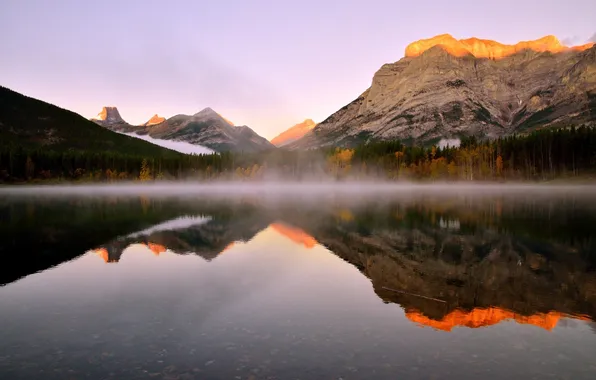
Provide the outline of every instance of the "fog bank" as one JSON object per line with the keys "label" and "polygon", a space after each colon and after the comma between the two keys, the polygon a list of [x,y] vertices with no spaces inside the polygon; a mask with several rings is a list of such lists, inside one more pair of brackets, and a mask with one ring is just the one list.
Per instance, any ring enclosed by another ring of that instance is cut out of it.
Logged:
{"label": "fog bank", "polygon": [[550,195],[574,193],[596,196],[596,185],[561,185],[514,183],[459,183],[437,182],[431,183],[364,181],[336,181],[320,182],[267,181],[259,182],[223,181],[206,183],[157,181],[148,183],[131,182],[114,184],[90,184],[23,186],[10,186],[0,187],[0,195],[52,196],[69,195],[94,196],[99,195],[124,196],[135,196],[142,195],[165,196],[206,195],[215,196],[253,195],[262,197],[275,196],[315,197],[319,195],[342,194],[362,196],[375,195],[387,196],[400,194],[415,195],[428,193],[438,195],[447,194],[451,196],[476,194],[481,195],[488,194],[511,193],[526,195],[530,193]]}
{"label": "fog bank", "polygon": [[160,139],[156,139],[148,135],[141,135],[134,133],[124,133],[118,132],[124,135],[140,139],[156,145],[176,151],[181,153],[188,154],[211,154],[216,152],[204,146],[198,145],[193,144],[181,141],[168,140]]}

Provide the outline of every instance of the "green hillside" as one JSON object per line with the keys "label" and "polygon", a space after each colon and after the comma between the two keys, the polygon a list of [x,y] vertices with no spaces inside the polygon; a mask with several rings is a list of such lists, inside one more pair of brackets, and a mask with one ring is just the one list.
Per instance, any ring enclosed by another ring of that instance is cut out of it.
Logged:
{"label": "green hillside", "polygon": [[180,153],[131,137],[113,132],[94,123],[75,113],[36,99],[31,98],[0,86],[0,146],[21,147],[27,149],[45,149],[55,151],[77,151],[95,153],[115,153],[153,157],[180,157]]}

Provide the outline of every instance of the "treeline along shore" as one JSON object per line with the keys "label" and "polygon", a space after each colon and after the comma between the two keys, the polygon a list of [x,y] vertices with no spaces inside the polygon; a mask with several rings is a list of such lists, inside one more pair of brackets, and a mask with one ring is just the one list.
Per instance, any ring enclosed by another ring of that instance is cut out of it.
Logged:
{"label": "treeline along shore", "polygon": [[97,182],[171,180],[264,180],[273,178],[287,180],[318,179],[356,179],[479,181],[512,180],[542,181],[564,177],[591,176],[596,173],[596,129],[588,127],[545,129],[526,134],[494,139],[463,138],[457,147],[420,146],[399,141],[372,142],[348,148],[327,148],[303,151],[276,149],[258,153],[218,153],[203,155],[174,154],[156,157],[135,153],[122,153],[76,150],[60,151],[49,148],[31,149],[10,145],[0,146],[0,182],[6,184],[45,182],[70,182],[93,181]]}

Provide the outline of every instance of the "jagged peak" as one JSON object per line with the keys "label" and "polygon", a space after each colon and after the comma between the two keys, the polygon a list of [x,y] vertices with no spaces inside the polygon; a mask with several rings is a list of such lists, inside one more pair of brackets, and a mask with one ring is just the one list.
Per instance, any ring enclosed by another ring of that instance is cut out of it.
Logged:
{"label": "jagged peak", "polygon": [[145,124],[142,125],[147,126],[149,126],[159,124],[165,121],[166,120],[165,118],[160,116],[157,114],[156,114],[150,118]]}
{"label": "jagged peak", "polygon": [[124,122],[124,121],[120,115],[118,110],[117,107],[113,106],[104,106],[100,112],[96,117],[92,118],[92,120],[104,121],[115,122]]}
{"label": "jagged peak", "polygon": [[194,116],[201,116],[214,115],[218,115],[219,117],[219,114],[209,107],[207,107],[203,109],[195,114]]}
{"label": "jagged peak", "polygon": [[214,110],[210,107],[206,107],[197,113],[192,116],[199,117],[216,117],[221,119],[225,122],[231,126],[235,125],[229,120]]}
{"label": "jagged peak", "polygon": [[436,46],[438,46],[452,55],[460,57],[470,54],[477,58],[488,58],[497,59],[506,57],[527,49],[539,52],[546,52],[557,53],[570,50],[577,51],[585,50],[593,46],[594,42],[580,46],[566,47],[554,35],[548,35],[536,40],[525,41],[521,41],[513,45],[503,44],[493,40],[482,39],[474,37],[458,40],[449,34],[442,34],[434,37],[413,42],[406,47],[405,54],[406,57],[416,57]]}

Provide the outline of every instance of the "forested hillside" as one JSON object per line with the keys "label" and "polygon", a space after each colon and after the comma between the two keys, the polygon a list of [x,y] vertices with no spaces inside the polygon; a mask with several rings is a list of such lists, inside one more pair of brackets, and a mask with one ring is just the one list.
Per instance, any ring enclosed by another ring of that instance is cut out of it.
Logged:
{"label": "forested hillside", "polygon": [[14,150],[20,147],[29,150],[38,150],[60,152],[82,152],[89,153],[137,155],[151,157],[179,157],[178,153],[144,141],[107,130],[77,114],[42,101],[28,97],[0,86],[0,146],[5,150]]}

